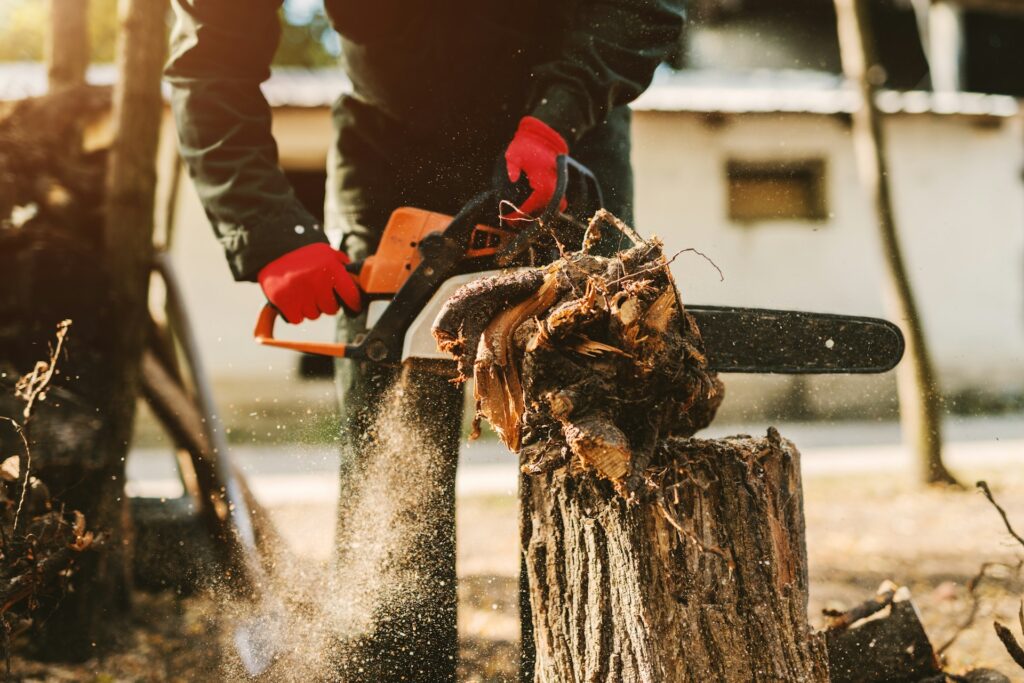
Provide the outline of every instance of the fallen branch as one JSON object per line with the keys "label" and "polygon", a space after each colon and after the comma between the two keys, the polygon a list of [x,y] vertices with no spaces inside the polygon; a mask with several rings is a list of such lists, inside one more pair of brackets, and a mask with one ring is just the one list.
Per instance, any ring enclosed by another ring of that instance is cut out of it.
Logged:
{"label": "fallen branch", "polygon": [[876,596],[847,612],[837,614],[825,633],[828,652],[831,683],[882,683],[888,681],[917,681],[944,675],[909,593],[907,589],[886,580],[878,590]]}

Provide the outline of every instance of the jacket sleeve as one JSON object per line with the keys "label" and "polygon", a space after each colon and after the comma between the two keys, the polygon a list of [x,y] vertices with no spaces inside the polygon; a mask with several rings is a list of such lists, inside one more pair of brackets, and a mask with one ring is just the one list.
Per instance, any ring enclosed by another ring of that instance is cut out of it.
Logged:
{"label": "jacket sleeve", "polygon": [[236,280],[255,280],[262,267],[279,256],[308,244],[328,241],[314,217],[300,204],[278,163],[277,147],[271,132],[271,110],[259,86],[270,76],[270,65],[280,37],[279,0],[174,0],[176,20],[172,36],[171,58],[165,72],[172,94],[172,106],[178,130],[180,149],[216,235],[224,247],[233,274]]}
{"label": "jacket sleeve", "polygon": [[569,31],[563,40],[557,57],[536,69],[531,101],[533,115],[552,126],[571,143],[605,118],[611,108],[625,104],[635,99],[648,87],[658,65],[678,47],[685,14],[682,0],[580,0],[570,20]]}

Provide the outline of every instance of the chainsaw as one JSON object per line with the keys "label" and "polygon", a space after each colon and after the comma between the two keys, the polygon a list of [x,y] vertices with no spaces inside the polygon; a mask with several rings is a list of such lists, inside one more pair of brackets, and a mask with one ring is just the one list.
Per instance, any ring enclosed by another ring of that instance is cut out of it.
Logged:
{"label": "chainsaw", "polygon": [[[499,192],[487,191],[472,198],[454,217],[417,208],[403,207],[392,212],[376,252],[362,261],[349,264],[367,301],[367,331],[350,343],[295,341],[274,338],[274,327],[279,312],[269,302],[260,313],[254,335],[258,343],[307,353],[396,365],[411,359],[455,364],[438,350],[430,328],[445,302],[460,287],[476,279],[506,272],[509,268],[542,265],[558,257],[558,246],[581,244],[588,216],[603,205],[599,184],[589,170],[566,155],[558,158],[558,180],[552,200],[538,219],[527,221],[528,228],[520,230],[487,226],[499,212]],[[685,310],[694,318],[704,343],[710,369],[718,372],[803,374],[880,373],[892,369],[901,360],[905,344],[900,329],[891,322],[875,318],[797,311],[715,306],[686,305]]]}

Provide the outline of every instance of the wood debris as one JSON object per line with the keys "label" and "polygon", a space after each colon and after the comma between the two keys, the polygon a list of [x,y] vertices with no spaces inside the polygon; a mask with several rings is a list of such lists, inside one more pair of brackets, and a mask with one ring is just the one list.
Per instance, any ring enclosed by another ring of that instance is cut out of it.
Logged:
{"label": "wood debris", "polygon": [[674,436],[688,436],[710,423],[724,394],[722,384],[708,368],[699,331],[682,303],[658,239],[641,240],[606,210],[592,218],[588,235],[619,230],[637,239],[634,246],[610,258],[590,254],[586,246],[546,267],[522,270],[473,282],[455,293],[435,321],[433,332],[440,348],[457,358],[461,381],[474,376],[478,417],[486,418],[506,445],[520,456],[525,471],[536,473],[563,465],[592,470],[613,483],[620,492],[632,496],[639,484],[638,474],[645,469],[659,440]]}
{"label": "wood debris", "polygon": [[53,377],[70,321],[59,324],[55,343],[48,360],[37,363],[32,371],[21,378],[16,385],[17,396],[24,404],[21,423],[10,417],[0,415],[0,425],[16,434],[23,451],[7,457],[0,464],[0,626],[4,635],[0,649],[3,657],[9,658],[12,638],[33,627],[35,614],[52,612],[54,602],[60,599],[79,557],[103,541],[87,527],[85,516],[80,512],[66,509],[51,499],[49,488],[33,473],[31,453],[25,431],[33,416],[35,401],[43,399]]}

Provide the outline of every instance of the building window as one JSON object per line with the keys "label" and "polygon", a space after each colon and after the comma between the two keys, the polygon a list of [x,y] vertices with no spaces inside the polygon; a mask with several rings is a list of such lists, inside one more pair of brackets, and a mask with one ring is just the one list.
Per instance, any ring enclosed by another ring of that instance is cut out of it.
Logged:
{"label": "building window", "polygon": [[823,221],[828,217],[825,182],[825,161],[820,159],[807,160],[763,161],[749,161],[731,160],[727,162],[728,211],[731,221],[743,223],[762,221],[792,220]]}

